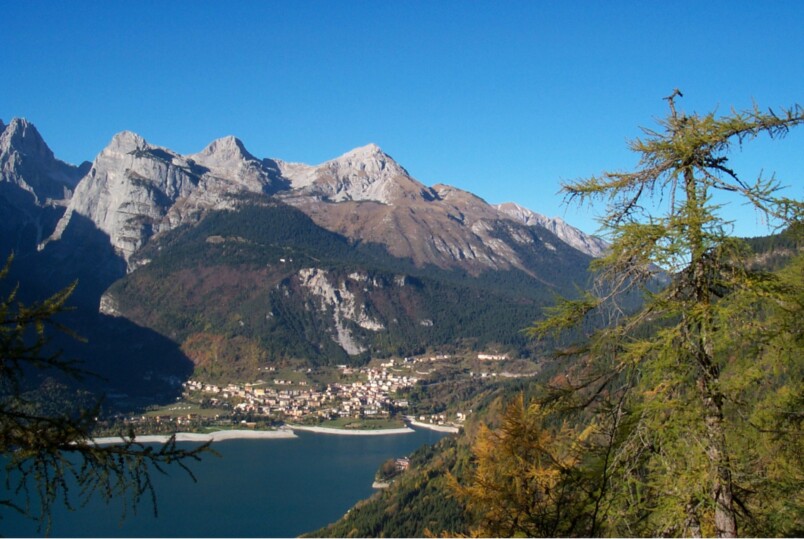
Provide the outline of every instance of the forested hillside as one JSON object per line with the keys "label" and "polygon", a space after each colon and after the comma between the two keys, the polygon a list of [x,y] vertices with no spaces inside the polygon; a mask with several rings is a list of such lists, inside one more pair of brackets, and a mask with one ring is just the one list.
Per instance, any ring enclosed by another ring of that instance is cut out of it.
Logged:
{"label": "forested hillside", "polygon": [[[101,301],[105,313],[124,316],[179,343],[197,365],[197,375],[218,378],[255,376],[260,365],[285,359],[303,359],[313,364],[360,363],[371,357],[411,355],[442,346],[474,351],[490,346],[528,357],[535,347],[520,331],[557,293],[571,294],[588,280],[588,257],[554,240],[566,262],[546,267],[539,280],[516,269],[476,276],[432,267],[415,267],[411,262],[390,256],[383,246],[354,242],[317,226],[302,212],[279,202],[266,203],[247,198],[236,211],[211,212],[196,225],[180,227],[148,245],[132,259],[136,263],[149,262],[112,286]],[[223,338],[227,343],[216,360],[208,357],[209,344]],[[557,286],[544,286],[544,281],[553,281]]]}

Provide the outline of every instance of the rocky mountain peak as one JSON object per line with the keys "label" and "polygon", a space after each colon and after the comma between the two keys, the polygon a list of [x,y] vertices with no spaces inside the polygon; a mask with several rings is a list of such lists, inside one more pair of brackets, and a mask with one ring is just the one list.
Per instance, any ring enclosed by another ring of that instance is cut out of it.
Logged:
{"label": "rocky mountain peak", "polygon": [[0,152],[7,152],[14,151],[33,159],[42,159],[51,160],[55,159],[53,153],[47,145],[35,126],[23,118],[13,118],[9,125],[4,127],[0,136]]}
{"label": "rocky mountain peak", "polygon": [[365,159],[375,157],[388,157],[378,145],[374,143],[369,143],[367,145],[355,148],[344,154],[341,158],[350,157],[356,159]]}
{"label": "rocky mountain peak", "polygon": [[332,170],[336,168],[344,173],[357,172],[355,173],[363,172],[367,174],[377,174],[387,169],[394,174],[400,174],[407,175],[407,171],[397,163],[376,144],[370,142],[370,144],[354,149],[333,160],[326,163]]}
{"label": "rocky mountain peak", "polygon": [[[542,225],[550,220],[550,218],[532,211],[516,203],[508,202],[496,205],[497,209],[510,217],[527,225]],[[554,220],[564,222],[559,218],[554,218]]]}
{"label": "rocky mountain peak", "polygon": [[69,198],[72,189],[87,170],[86,166],[78,167],[72,166],[57,159],[34,125],[23,118],[15,118],[7,125],[0,123],[0,181],[15,186],[33,197],[33,204],[37,206],[47,204],[47,200],[56,201]]}
{"label": "rocky mountain peak", "polygon": [[123,131],[116,134],[104,150],[97,156],[83,181],[78,185],[67,209],[48,241],[59,240],[71,226],[80,227],[82,221],[88,222],[98,230],[106,234],[117,255],[125,261],[154,234],[170,228],[173,224],[165,215],[176,200],[186,198],[196,189],[199,179],[185,158],[170,150],[149,144],[143,137],[130,131]]}
{"label": "rocky mountain peak", "polygon": [[420,198],[427,195],[428,189],[421,183],[410,177],[409,173],[374,143],[350,151],[337,158],[315,166],[278,162],[283,175],[290,181],[292,188],[302,195],[310,195],[322,198],[331,202],[356,201],[372,201],[390,205],[402,199]]}
{"label": "rocky mountain peak", "polygon": [[150,146],[142,136],[130,131],[122,131],[114,135],[106,150],[118,151],[125,153],[140,150],[148,149]]}
{"label": "rocky mountain peak", "polygon": [[201,162],[209,166],[232,164],[244,161],[252,161],[257,160],[252,154],[247,151],[242,141],[235,137],[230,135],[213,141],[209,144],[200,152],[192,156],[194,160]]}

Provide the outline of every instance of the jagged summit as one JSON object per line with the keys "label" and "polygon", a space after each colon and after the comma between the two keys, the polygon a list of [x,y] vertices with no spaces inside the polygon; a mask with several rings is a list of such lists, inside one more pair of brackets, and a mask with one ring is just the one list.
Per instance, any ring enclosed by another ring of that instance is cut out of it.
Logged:
{"label": "jagged summit", "polygon": [[368,143],[370,144],[355,148],[342,155],[339,159],[347,157],[358,158],[369,158],[375,156],[381,156],[388,157],[382,149],[375,143]]}
{"label": "jagged summit", "polygon": [[[19,130],[23,130],[31,128],[36,129],[26,118],[22,117],[13,117],[10,122],[6,127],[11,128],[16,131]],[[0,120],[0,126],[4,123]]]}
{"label": "jagged summit", "polygon": [[29,122],[24,118],[13,118],[8,126],[4,127],[0,136],[0,151],[7,151],[14,150],[28,156],[35,158],[41,158],[54,159],[54,155],[34,125]]}
{"label": "jagged summit", "polygon": [[269,195],[283,187],[275,170],[251,155],[237,138],[230,136],[215,140],[197,154],[185,156],[168,149],[150,144],[141,136],[130,131],[122,131],[114,136],[109,144],[96,158],[85,180],[78,185],[65,213],[48,241],[59,240],[74,222],[88,220],[99,230],[107,235],[116,254],[127,263],[133,254],[156,234],[169,230],[186,222],[195,222],[199,214],[212,209],[231,209],[235,196],[248,192]]}
{"label": "jagged summit", "polygon": [[106,149],[121,151],[135,151],[149,148],[150,146],[144,138],[138,134],[130,131],[125,130],[115,134]]}
{"label": "jagged summit", "polygon": [[339,168],[360,170],[368,172],[378,172],[383,170],[387,167],[393,170],[394,173],[399,173],[407,175],[407,171],[377,145],[371,142],[370,144],[360,147],[354,149],[333,160],[326,162],[322,166],[326,165]]}
{"label": "jagged summit", "polygon": [[246,149],[242,141],[233,135],[229,135],[212,141],[199,153],[207,155],[212,155],[218,153],[237,153],[243,156],[254,157]]}
{"label": "jagged summit", "polygon": [[210,143],[200,152],[191,156],[194,160],[213,166],[217,163],[223,164],[238,161],[254,161],[258,160],[245,147],[242,141],[234,136],[230,135],[215,140]]}
{"label": "jagged summit", "polygon": [[240,139],[230,135],[214,140],[199,153],[187,156],[187,159],[208,169],[198,194],[205,190],[204,197],[208,200],[204,204],[211,206],[216,205],[211,198],[224,193],[232,194],[243,191],[267,194],[272,194],[287,187],[287,181],[281,178],[277,163],[268,159],[259,159],[250,153]]}
{"label": "jagged summit", "polygon": [[0,119],[0,131],[3,131],[7,128],[11,128],[15,131],[29,127],[31,124],[25,118],[21,117],[13,117],[8,125],[4,124],[4,122]]}
{"label": "jagged summit", "polygon": [[289,180],[293,189],[302,194],[318,197],[332,202],[355,201],[372,201],[390,205],[401,198],[416,197],[427,191],[426,187],[411,177],[408,172],[388,155],[377,145],[372,143],[352,150],[336,158],[316,166],[276,161],[283,175]]}
{"label": "jagged summit", "polygon": [[86,167],[76,167],[56,159],[52,151],[34,125],[23,118],[13,118],[7,126],[0,121],[0,181],[15,185],[34,196],[34,203],[38,205],[45,204],[47,200],[62,200],[68,198],[72,189],[86,170]]}

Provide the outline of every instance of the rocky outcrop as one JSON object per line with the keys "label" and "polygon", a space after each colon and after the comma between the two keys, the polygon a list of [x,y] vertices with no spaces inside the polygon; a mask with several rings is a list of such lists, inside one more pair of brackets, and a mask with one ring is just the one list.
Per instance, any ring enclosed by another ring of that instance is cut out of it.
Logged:
{"label": "rocky outcrop", "polygon": [[269,159],[258,159],[248,152],[240,140],[232,136],[215,140],[199,153],[188,156],[189,160],[205,168],[204,175],[204,185],[200,191],[214,192],[221,189],[226,192],[246,191],[255,193],[272,194],[287,187],[287,181],[283,178],[276,162]]}
{"label": "rocky outcrop", "polygon": [[586,234],[557,217],[549,218],[514,203],[503,203],[495,207],[503,214],[525,225],[540,227],[550,231],[567,244],[592,257],[599,257],[604,255],[608,248],[608,244],[600,238]]}
{"label": "rocky outcrop", "polygon": [[130,132],[122,132],[114,136],[111,142],[96,158],[89,172],[78,186],[64,216],[59,223],[50,240],[60,239],[76,214],[87,218],[101,231],[109,236],[109,240],[119,256],[126,260],[154,234],[172,226],[165,218],[171,206],[179,199],[189,196],[199,183],[199,175],[191,162],[170,150],[150,145],[140,136]]}
{"label": "rocky outcrop", "polygon": [[[384,325],[380,322],[371,318],[366,312],[364,305],[359,304],[356,297],[349,289],[346,282],[334,281],[327,271],[315,268],[309,268],[300,270],[298,277],[301,286],[308,291],[310,297],[318,299],[319,307],[323,314],[330,314],[332,318],[331,323],[334,330],[333,340],[349,355],[357,355],[367,350],[352,333],[349,325],[353,324],[370,331],[380,331],[385,329]],[[355,273],[350,275],[347,279],[362,285],[367,281],[367,276]]]}

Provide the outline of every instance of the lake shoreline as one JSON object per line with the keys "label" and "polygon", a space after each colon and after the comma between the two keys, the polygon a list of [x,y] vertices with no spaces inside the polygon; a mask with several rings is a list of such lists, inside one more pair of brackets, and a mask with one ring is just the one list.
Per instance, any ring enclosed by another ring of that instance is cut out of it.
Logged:
{"label": "lake shoreline", "polygon": [[[239,429],[215,431],[210,433],[199,433],[179,432],[175,434],[177,442],[214,442],[238,439],[288,439],[297,438],[297,436],[291,429],[284,427],[274,430],[243,430]],[[140,443],[165,443],[170,437],[170,435],[159,435],[143,435],[135,437],[135,442]],[[125,443],[126,440],[118,436],[116,437],[103,437],[94,439],[93,442],[99,445],[105,445]]]}
{"label": "lake shoreline", "polygon": [[387,429],[344,429],[327,427],[295,425],[288,425],[289,429],[320,434],[340,435],[363,436],[386,435],[408,434],[416,431],[408,427]]}
{"label": "lake shoreline", "polygon": [[[175,434],[177,442],[198,442],[202,443],[241,439],[286,439],[299,438],[294,431],[310,432],[317,434],[354,436],[376,436],[408,434],[416,431],[409,427],[386,429],[345,429],[328,427],[295,425],[286,425],[274,430],[247,430],[239,429],[215,431],[208,433],[201,433],[179,432]],[[157,434],[155,435],[140,435],[135,438],[136,443],[165,443],[171,435]],[[98,445],[105,445],[119,444],[127,442],[121,436],[96,438],[92,441]],[[430,426],[422,424],[422,427],[429,428]]]}
{"label": "lake shoreline", "polygon": [[460,432],[460,427],[441,425],[436,425],[428,423],[421,422],[416,420],[410,416],[406,416],[406,420],[409,424],[413,426],[435,431],[440,432],[447,433],[456,434]]}

